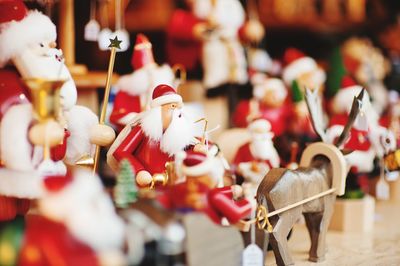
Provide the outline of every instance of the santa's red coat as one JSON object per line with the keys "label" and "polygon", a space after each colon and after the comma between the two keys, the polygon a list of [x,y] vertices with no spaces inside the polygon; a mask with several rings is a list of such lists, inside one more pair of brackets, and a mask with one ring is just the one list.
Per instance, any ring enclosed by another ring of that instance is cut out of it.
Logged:
{"label": "santa's red coat", "polygon": [[144,170],[148,171],[151,175],[158,173],[164,173],[165,167],[166,162],[172,161],[173,157],[162,151],[160,147],[160,142],[152,140],[147,136],[144,133],[140,125],[135,125],[130,132],[116,149],[113,154],[114,158],[119,162],[123,159],[127,159],[132,164],[133,168],[136,173],[140,171]]}
{"label": "santa's red coat", "polygon": [[[371,148],[371,143],[369,139],[369,132],[366,130],[358,130],[354,128],[353,127],[350,131],[350,135],[344,146],[345,149],[347,149],[355,151],[367,151]],[[348,115],[346,114],[340,114],[332,117],[330,122],[330,126],[338,125],[345,126],[348,120]]]}
{"label": "santa's red coat", "polygon": [[26,226],[24,238],[22,244],[18,265],[21,266],[49,266],[72,265],[79,265],[92,266],[99,265],[95,252],[87,245],[74,237],[63,224],[50,220],[42,216],[35,215],[31,215],[26,217]]}
{"label": "santa's red coat", "polygon": [[112,112],[110,116],[110,122],[117,126],[117,130],[120,131],[124,128],[125,124],[121,123],[120,120],[122,118],[130,113],[139,113],[142,111],[141,108],[141,102],[140,95],[132,95],[124,91],[119,90],[116,95],[113,106],[113,108]]}
{"label": "santa's red coat", "polygon": [[201,22],[192,12],[180,9],[176,9],[173,13],[169,24],[167,30],[167,49],[168,63],[171,65],[178,64],[182,64],[189,71],[193,70],[200,62],[201,46],[201,42],[197,40],[193,34],[193,29],[195,25]]}
{"label": "santa's red coat", "polygon": [[[288,121],[292,115],[292,107],[289,101],[286,101],[282,106],[274,108],[268,107],[263,104],[259,101],[259,108],[260,118],[266,119],[270,122],[272,127],[271,130],[276,136],[280,136],[286,132],[288,125]],[[248,123],[247,118],[251,111],[251,100],[242,100],[238,105],[233,115],[233,122],[235,126],[240,127],[247,127]]]}
{"label": "santa's red coat", "polygon": [[[164,188],[161,191],[165,193],[160,193],[158,199],[163,206],[167,208],[185,212],[192,211],[201,211],[208,215],[210,219],[219,224],[224,216],[233,225],[250,214],[251,210],[251,204],[245,199],[234,201],[233,198],[233,192],[231,187],[213,188],[212,189],[199,182],[193,182],[187,181],[173,186]],[[193,206],[192,201],[194,197],[199,206]]]}
{"label": "santa's red coat", "polygon": [[237,166],[241,163],[248,162],[256,161],[258,162],[262,162],[266,164],[271,168],[273,168],[270,161],[257,158],[254,156],[253,155],[250,148],[250,142],[243,144],[238,150],[235,156],[233,163],[236,167]]}

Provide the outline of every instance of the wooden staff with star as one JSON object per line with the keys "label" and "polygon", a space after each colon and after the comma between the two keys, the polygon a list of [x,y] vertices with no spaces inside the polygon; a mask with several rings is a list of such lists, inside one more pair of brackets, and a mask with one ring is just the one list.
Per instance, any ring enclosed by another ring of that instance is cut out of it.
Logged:
{"label": "wooden staff with star", "polygon": [[[110,39],[110,45],[107,47],[111,48],[111,51],[109,63],[107,76],[106,81],[105,91],[99,123],[104,125],[107,108],[111,86],[111,82],[113,71],[115,61],[115,57],[117,49],[121,49],[120,45],[122,41],[118,40],[117,36],[116,35],[114,39]],[[100,151],[101,146],[97,145],[96,146],[93,170],[94,174],[97,171],[99,159]]]}

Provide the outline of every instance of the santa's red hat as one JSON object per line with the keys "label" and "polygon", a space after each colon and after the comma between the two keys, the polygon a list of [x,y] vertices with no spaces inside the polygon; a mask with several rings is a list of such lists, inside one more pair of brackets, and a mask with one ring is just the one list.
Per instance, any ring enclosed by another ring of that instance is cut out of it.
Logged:
{"label": "santa's red hat", "polygon": [[199,176],[208,174],[212,171],[214,166],[212,158],[203,153],[199,152],[192,151],[188,151],[184,160],[183,159],[182,170],[183,174],[189,176]]}
{"label": "santa's red hat", "polygon": [[152,97],[151,107],[155,107],[171,103],[182,103],[182,97],[178,94],[177,94],[175,89],[168,85],[164,84],[160,84],[155,88],[153,92]]}
{"label": "santa's red hat", "polygon": [[26,88],[19,77],[14,71],[6,70],[1,70],[0,73],[0,120],[10,107],[16,104],[27,103],[30,101],[27,98],[27,92]]}
{"label": "santa's red hat", "polygon": [[149,64],[155,64],[152,49],[152,45],[148,39],[144,34],[138,34],[136,40],[132,57],[131,62],[133,69],[139,69]]}
{"label": "santa's red hat", "polygon": [[6,65],[7,61],[21,53],[27,47],[32,44],[38,44],[42,42],[51,42],[56,41],[57,34],[55,25],[51,21],[49,18],[38,11],[28,11],[22,0],[6,0],[0,2],[0,66]]}
{"label": "santa's red hat", "polygon": [[287,85],[291,85],[292,81],[296,79],[299,75],[316,70],[318,67],[314,59],[305,55],[304,53],[299,50],[295,48],[288,48],[285,52],[283,60],[285,66],[283,70],[282,78]]}

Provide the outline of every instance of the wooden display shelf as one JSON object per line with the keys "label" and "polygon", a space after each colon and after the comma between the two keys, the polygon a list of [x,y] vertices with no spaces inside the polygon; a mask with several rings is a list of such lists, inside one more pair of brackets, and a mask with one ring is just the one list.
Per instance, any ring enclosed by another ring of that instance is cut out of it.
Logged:
{"label": "wooden display shelf", "polygon": [[[106,82],[107,72],[97,71],[90,71],[82,75],[80,74],[72,74],[72,76],[79,91],[80,90],[84,90],[93,89],[104,88]],[[113,74],[112,79],[112,84],[115,84],[118,79],[119,79],[119,75],[117,74]]]}
{"label": "wooden display shelf", "polygon": [[[78,90],[78,104],[83,105],[91,109],[94,113],[99,114],[99,104],[97,92],[97,89],[104,88],[106,81],[107,76],[107,72],[97,71],[90,71],[82,75],[80,74],[73,74],[72,76],[74,80]],[[119,75],[113,73],[112,80],[112,84],[115,84],[118,79],[119,79]]]}

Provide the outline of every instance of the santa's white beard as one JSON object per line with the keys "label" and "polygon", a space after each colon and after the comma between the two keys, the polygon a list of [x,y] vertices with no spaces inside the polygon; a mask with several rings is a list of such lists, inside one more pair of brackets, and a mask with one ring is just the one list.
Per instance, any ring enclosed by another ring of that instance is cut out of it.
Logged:
{"label": "santa's white beard", "polygon": [[75,84],[68,69],[62,60],[58,60],[55,56],[62,57],[62,51],[53,48],[48,50],[44,53],[31,49],[27,49],[21,54],[13,59],[13,62],[23,78],[34,78],[57,79],[66,80],[62,87],[60,92],[61,104],[64,110],[68,110],[76,104],[77,98],[77,92]]}
{"label": "santa's white beard", "polygon": [[273,145],[271,139],[264,137],[258,137],[254,139],[253,139],[250,145],[251,152],[254,157],[258,159],[265,160],[269,160],[272,166],[274,167],[278,167],[279,165],[279,155],[278,155],[276,150]]}
{"label": "santa's white beard", "polygon": [[113,250],[121,248],[124,236],[124,225],[120,217],[116,214],[110,198],[104,191],[98,176],[94,176],[88,171],[75,171],[73,181],[60,191],[47,193],[39,202],[39,207],[40,213],[49,219],[65,224],[71,234],[78,239],[97,251]]}
{"label": "santa's white beard", "polygon": [[194,122],[188,121],[181,109],[174,109],[172,120],[169,126],[164,133],[160,142],[160,146],[162,150],[170,155],[174,155],[181,151],[186,147],[191,144],[192,144],[195,136],[195,131]]}
{"label": "santa's white beard", "polygon": [[122,220],[114,213],[112,204],[110,199],[104,195],[96,200],[96,205],[95,209],[88,210],[86,209],[78,210],[66,220],[66,224],[71,233],[76,237],[87,244],[94,249],[98,251],[115,250],[121,248],[124,236],[124,226]]}
{"label": "santa's white beard", "polygon": [[155,107],[141,114],[141,126],[144,134],[152,140],[160,143],[160,147],[163,152],[168,153],[171,157],[184,149],[184,148],[193,143],[194,138],[195,134],[195,130],[194,123],[188,120],[181,109],[176,109],[173,111],[171,123],[170,124],[163,134],[162,123],[161,107]]}

